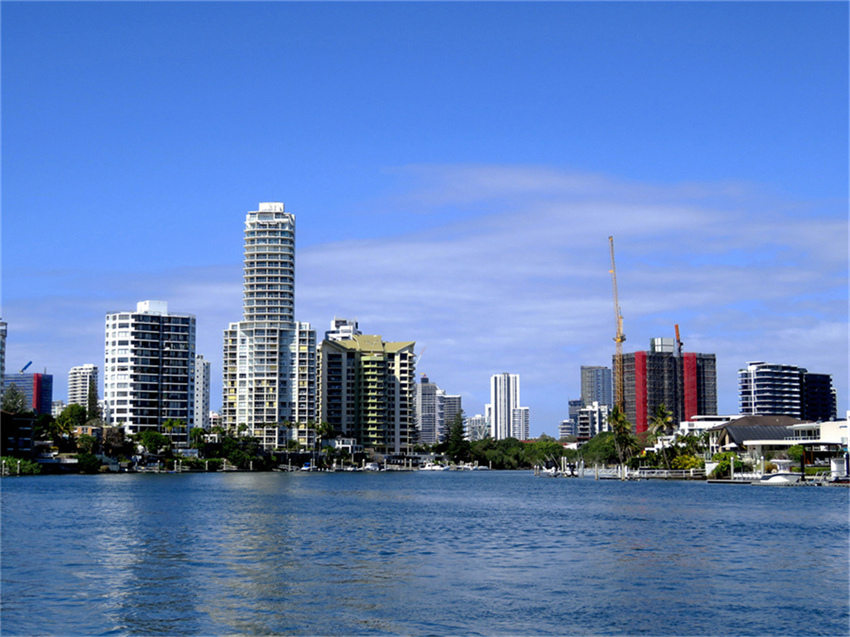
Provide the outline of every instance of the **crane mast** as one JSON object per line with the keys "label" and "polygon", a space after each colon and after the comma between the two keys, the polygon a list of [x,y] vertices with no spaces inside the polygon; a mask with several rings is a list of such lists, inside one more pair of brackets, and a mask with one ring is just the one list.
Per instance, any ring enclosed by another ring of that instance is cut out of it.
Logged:
{"label": "crane mast", "polygon": [[625,411],[624,390],[624,377],[622,344],[626,339],[623,329],[623,319],[619,303],[615,261],[613,236],[609,236],[611,267],[610,272],[612,276],[613,297],[616,321],[616,335],[614,338],[616,345],[616,351],[614,361],[614,403],[621,411]]}

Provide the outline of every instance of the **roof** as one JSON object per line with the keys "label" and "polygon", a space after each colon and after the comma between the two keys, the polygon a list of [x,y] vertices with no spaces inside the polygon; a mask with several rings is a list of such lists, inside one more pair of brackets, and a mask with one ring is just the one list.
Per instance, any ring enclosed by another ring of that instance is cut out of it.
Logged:
{"label": "roof", "polygon": [[338,341],[332,341],[333,345],[343,348],[353,350],[358,350],[363,353],[395,353],[408,348],[412,350],[415,345],[415,341],[397,342],[383,342],[381,335],[355,335],[350,339]]}
{"label": "roof", "polygon": [[787,426],[779,425],[734,425],[725,427],[728,437],[739,446],[743,446],[753,440],[784,440],[794,433]]}
{"label": "roof", "polygon": [[717,425],[708,430],[713,431],[719,430],[733,426],[741,427],[764,426],[776,426],[787,427],[805,422],[793,417],[781,415],[749,415]]}

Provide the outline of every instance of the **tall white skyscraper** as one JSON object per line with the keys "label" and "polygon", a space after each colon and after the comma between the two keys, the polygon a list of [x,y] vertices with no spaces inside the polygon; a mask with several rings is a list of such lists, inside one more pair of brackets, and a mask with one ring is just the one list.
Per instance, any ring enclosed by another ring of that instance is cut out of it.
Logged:
{"label": "tall white skyscraper", "polygon": [[513,437],[524,439],[528,437],[529,414],[527,408],[522,408],[520,404],[520,386],[519,375],[506,373],[491,376],[490,389],[491,402],[486,407],[485,415],[490,421],[490,434],[493,439],[498,440]]}
{"label": "tall white skyscraper", "polygon": [[244,423],[253,435],[260,438],[265,448],[274,448],[283,442],[280,438],[284,425],[296,422],[310,412],[307,402],[310,386],[315,393],[315,364],[302,364],[310,352],[309,333],[313,334],[312,350],[315,354],[315,333],[308,324],[296,324],[294,317],[295,215],[285,212],[283,203],[269,202],[259,204],[259,211],[247,212],[244,230],[243,321],[231,323],[224,333],[223,354],[223,386],[222,425],[233,430]]}
{"label": "tall white skyscraper", "polygon": [[172,430],[168,432],[176,443],[186,442],[188,431],[194,424],[195,358],[196,324],[194,315],[169,313],[167,303],[163,301],[144,301],[137,304],[136,312],[119,312],[107,314],[106,323],[104,378],[104,401],[108,407],[104,416],[110,425],[123,425],[128,433],[134,434],[146,430],[162,431],[166,421],[182,421],[186,426],[181,430]]}
{"label": "tall white skyscraper", "polygon": [[200,427],[206,430],[210,430],[210,397],[211,363],[205,360],[203,354],[197,354],[195,360],[195,427]]}
{"label": "tall white skyscraper", "polygon": [[68,389],[67,404],[76,404],[87,408],[90,388],[92,381],[93,381],[96,394],[98,383],[98,368],[93,364],[84,364],[86,365],[72,367],[69,372],[68,379]]}
{"label": "tall white skyscraper", "polygon": [[530,436],[530,415],[528,407],[517,407],[512,410],[511,419],[511,436],[520,440],[528,440]]}

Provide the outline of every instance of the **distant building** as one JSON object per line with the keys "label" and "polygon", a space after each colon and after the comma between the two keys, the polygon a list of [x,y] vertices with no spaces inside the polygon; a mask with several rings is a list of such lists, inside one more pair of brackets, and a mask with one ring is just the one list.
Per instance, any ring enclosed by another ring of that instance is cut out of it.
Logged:
{"label": "distant building", "polygon": [[495,441],[527,433],[528,411],[514,411],[520,408],[520,380],[517,374],[502,373],[491,376],[490,391],[491,402],[485,406],[485,415],[490,423],[490,435]]}
{"label": "distant building", "polygon": [[610,410],[607,405],[601,405],[597,402],[594,402],[589,405],[582,407],[579,412],[577,428],[575,434],[579,441],[587,441],[594,437],[600,433],[611,430],[608,421],[608,417]]}
{"label": "distant building", "polygon": [[559,439],[577,435],[577,421],[573,421],[572,419],[562,420],[559,426],[558,433]]}
{"label": "distant building", "polygon": [[418,442],[422,444],[432,445],[444,441],[454,418],[462,409],[461,397],[457,395],[449,395],[435,384],[430,382],[429,378],[424,373],[415,388],[415,419]]}
{"label": "distant building", "polygon": [[53,392],[53,376],[49,374],[33,373],[4,374],[4,386],[7,390],[12,384],[25,395],[27,408],[36,414],[52,414]]}
{"label": "distant building", "polygon": [[483,415],[477,414],[474,416],[466,418],[466,438],[470,441],[482,440],[490,436],[490,425],[488,419]]}
{"label": "distant building", "polygon": [[98,383],[98,367],[93,364],[84,364],[86,365],[72,367],[68,375],[68,404],[76,404],[88,408],[89,393],[93,383],[94,392],[96,398]]}
{"label": "distant building", "polygon": [[334,318],[331,324],[331,329],[325,332],[324,340],[336,341],[343,340],[349,340],[362,334],[358,327],[358,322],[355,320],[351,320],[343,318]]}
{"label": "distant building", "polygon": [[124,425],[126,433],[133,434],[149,430],[166,433],[163,427],[167,421],[183,421],[183,429],[166,431],[177,444],[188,443],[188,431],[195,423],[195,357],[196,323],[194,315],[169,313],[167,303],[163,301],[141,301],[135,311],[107,313],[105,334],[104,399],[108,407],[104,416],[110,426]]}
{"label": "distant building", "polygon": [[773,364],[757,361],[748,363],[747,367],[738,371],[739,401],[741,413],[745,415],[783,415],[795,418],[813,421],[835,419],[837,411],[836,398],[830,374],[811,374],[804,368],[793,365]]}
{"label": "distant building", "polygon": [[62,412],[66,406],[63,400],[59,400],[52,401],[51,415],[55,418],[59,416]]}
{"label": "distant building", "polygon": [[662,404],[672,415],[674,422],[689,420],[696,415],[716,415],[717,408],[716,358],[714,354],[687,353],[678,354],[675,350],[675,340],[666,338],[651,339],[650,351],[623,354],[624,394],[625,412],[636,433],[645,432],[657,407]]}
{"label": "distant building", "polygon": [[519,440],[528,440],[530,437],[530,411],[528,407],[516,407],[512,410],[511,419],[511,436]]}
{"label": "distant building", "polygon": [[195,381],[194,390],[195,412],[195,421],[194,426],[209,430],[211,426],[209,417],[210,411],[210,394],[211,372],[211,363],[205,359],[202,354],[197,354],[195,358]]}
{"label": "distant building", "polygon": [[321,343],[320,366],[320,419],[333,425],[337,433],[345,437],[353,437],[365,448],[383,454],[406,454],[415,440],[415,367],[414,342],[384,342],[379,335],[355,335],[350,339],[335,341],[326,340]]}
{"label": "distant building", "polygon": [[443,405],[443,418],[445,435],[448,435],[449,430],[453,423],[456,416],[462,412],[462,397],[459,395],[451,395],[444,392],[441,398]]}
{"label": "distant building", "polygon": [[676,434],[682,437],[690,435],[699,436],[710,429],[739,418],[739,415],[696,415],[689,420],[680,422]]}
{"label": "distant building", "polygon": [[581,366],[581,402],[582,406],[588,406],[595,402],[601,405],[613,406],[613,396],[612,371],[609,367],[595,366]]}

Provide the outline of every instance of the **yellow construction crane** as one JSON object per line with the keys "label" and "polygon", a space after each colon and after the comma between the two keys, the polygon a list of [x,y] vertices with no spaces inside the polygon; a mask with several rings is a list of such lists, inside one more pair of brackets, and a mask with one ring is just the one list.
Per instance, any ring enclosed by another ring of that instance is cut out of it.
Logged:
{"label": "yellow construction crane", "polygon": [[616,352],[614,360],[614,401],[621,411],[625,411],[624,396],[624,388],[623,357],[622,344],[626,339],[623,329],[623,319],[618,299],[618,292],[614,251],[614,245],[613,236],[609,236],[611,267],[610,272],[612,276],[613,294],[617,330],[614,338],[616,345]]}

